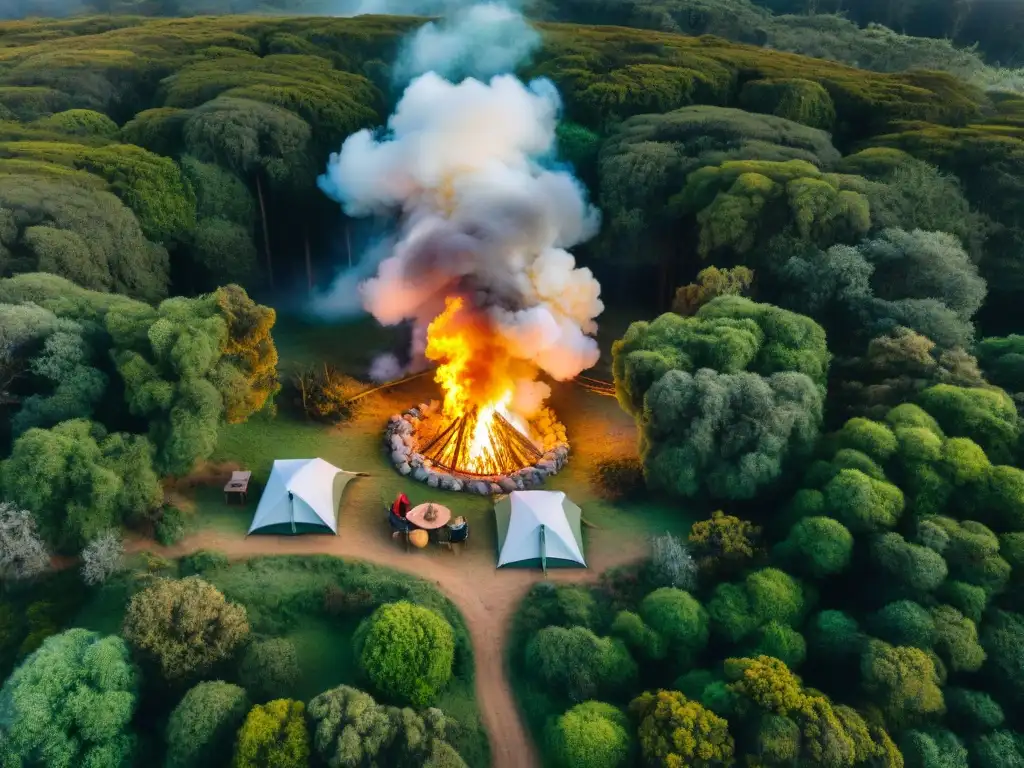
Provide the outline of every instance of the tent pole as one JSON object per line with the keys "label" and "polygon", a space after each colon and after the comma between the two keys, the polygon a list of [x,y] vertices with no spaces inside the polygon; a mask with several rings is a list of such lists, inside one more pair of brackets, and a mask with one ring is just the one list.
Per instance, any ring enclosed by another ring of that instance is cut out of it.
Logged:
{"label": "tent pole", "polygon": [[542,565],[542,569],[545,575],[547,575],[546,560],[545,526],[541,525],[539,530],[540,544],[540,553]]}
{"label": "tent pole", "polygon": [[296,534],[296,529],[294,511],[294,498],[293,494],[290,490],[288,493],[289,499],[290,514],[290,518],[292,534]]}

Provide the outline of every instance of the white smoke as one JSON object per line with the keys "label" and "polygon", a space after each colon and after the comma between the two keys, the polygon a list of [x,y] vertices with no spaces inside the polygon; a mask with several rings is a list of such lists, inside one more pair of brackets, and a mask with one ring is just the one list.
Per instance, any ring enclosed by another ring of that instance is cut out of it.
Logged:
{"label": "white smoke", "polygon": [[511,71],[534,52],[541,43],[540,35],[519,13],[505,4],[493,3],[481,3],[458,11],[440,22],[431,22],[420,28],[403,46],[394,69],[394,81],[403,84],[422,74],[433,72],[453,81],[469,76],[486,79],[494,75]]}
{"label": "white smoke", "polygon": [[402,365],[396,356],[390,353],[386,353],[378,356],[374,359],[370,367],[369,374],[371,380],[375,383],[383,383],[395,380],[403,374],[404,370]]}
{"label": "white smoke", "polygon": [[[561,101],[554,84],[544,79],[525,84],[512,75],[485,76],[512,67],[540,41],[520,15],[503,6],[488,4],[462,11],[442,23],[424,25],[407,43],[397,66],[400,75],[415,76],[382,132],[360,131],[346,139],[339,153],[333,154],[318,185],[351,216],[401,217],[387,257],[372,261],[374,276],[359,275],[359,296],[363,307],[385,326],[412,321],[412,367],[424,364],[427,325],[445,309],[445,298],[458,293],[490,318],[497,340],[510,356],[563,381],[598,362],[595,319],[603,310],[599,285],[588,268],[579,268],[567,249],[592,237],[599,230],[600,213],[588,203],[585,190],[569,171],[552,168]],[[513,410],[528,417],[536,412],[551,390],[530,376],[526,366],[516,377]],[[319,297],[317,309],[323,314],[351,308],[355,279],[343,275],[330,294]],[[375,362],[374,375],[399,374],[394,357]],[[477,74],[456,83],[442,75]]]}
{"label": "white smoke", "polygon": [[476,306],[490,315],[511,355],[530,362],[557,379],[568,379],[596,363],[600,352],[592,335],[601,310],[600,288],[589,269],[576,267],[574,256],[564,250],[596,234],[600,213],[588,204],[582,186],[566,172],[549,170],[539,161],[553,153],[560,103],[555,88],[544,80],[526,85],[511,75],[496,76],[488,84],[471,78],[456,85],[430,72],[411,83],[388,124],[388,134],[379,138],[366,130],[348,137],[340,152],[332,156],[320,186],[354,216],[402,211],[403,222],[393,253],[381,262],[376,275],[360,286],[364,307],[386,326],[412,319],[416,325],[415,342],[421,351],[426,325],[443,309],[445,296],[458,292],[471,295]]}

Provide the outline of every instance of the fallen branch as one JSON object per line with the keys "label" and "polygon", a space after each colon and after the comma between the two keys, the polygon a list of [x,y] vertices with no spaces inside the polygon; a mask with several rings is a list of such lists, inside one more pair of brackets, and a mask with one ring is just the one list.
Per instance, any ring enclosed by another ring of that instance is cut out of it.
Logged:
{"label": "fallen branch", "polygon": [[434,372],[435,369],[431,368],[426,370],[400,379],[389,381],[372,388],[359,393],[347,399],[345,402],[350,403],[368,395],[386,388],[408,382]]}

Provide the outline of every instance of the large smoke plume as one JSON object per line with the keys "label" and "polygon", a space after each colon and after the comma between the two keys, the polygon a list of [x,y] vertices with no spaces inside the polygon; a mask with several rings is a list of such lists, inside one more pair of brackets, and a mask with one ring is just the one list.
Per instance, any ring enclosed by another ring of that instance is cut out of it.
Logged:
{"label": "large smoke plume", "polygon": [[[569,379],[598,361],[595,318],[601,313],[600,288],[589,269],[578,267],[567,249],[596,234],[600,213],[588,203],[584,187],[567,171],[554,167],[557,123],[562,104],[554,85],[544,79],[525,84],[508,73],[485,80],[469,78],[455,84],[433,70],[416,78],[405,91],[383,134],[364,130],[348,137],[339,153],[333,154],[319,186],[352,217],[400,215],[398,229],[374,275],[358,286],[362,305],[383,325],[413,322],[413,359],[422,359],[428,324],[444,310],[446,297],[462,295],[475,319],[494,331],[492,340],[516,366],[519,382],[514,407],[528,416],[548,393],[546,386],[532,381],[537,368],[560,380]],[[336,288],[319,299],[317,308],[321,313],[345,312],[345,292]],[[461,23],[457,19],[440,28],[453,35]]]}
{"label": "large smoke plume", "polygon": [[539,35],[520,13],[503,4],[493,3],[482,3],[457,10],[440,22],[430,22],[419,29],[404,45],[394,68],[394,78],[397,83],[404,84],[427,72],[433,72],[453,81],[469,76],[484,79],[510,71],[534,52],[541,42]]}

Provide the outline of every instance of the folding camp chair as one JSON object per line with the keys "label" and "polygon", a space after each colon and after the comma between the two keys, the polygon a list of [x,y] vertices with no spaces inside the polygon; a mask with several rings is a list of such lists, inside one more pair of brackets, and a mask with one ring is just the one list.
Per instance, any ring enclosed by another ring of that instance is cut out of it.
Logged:
{"label": "folding camp chair", "polygon": [[401,539],[404,543],[405,549],[408,553],[410,546],[409,534],[411,533],[412,527],[410,523],[394,514],[388,506],[386,512],[391,533],[392,538],[396,540]]}
{"label": "folding camp chair", "polygon": [[456,545],[464,545],[468,539],[469,531],[469,524],[464,517],[460,516],[438,530],[438,543],[447,547],[450,551],[457,552]]}

